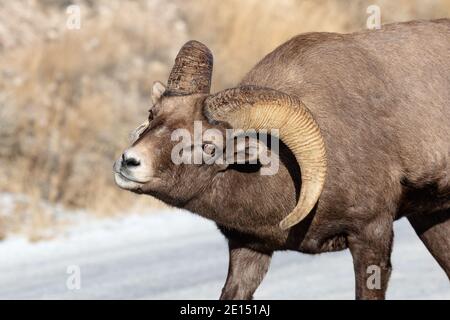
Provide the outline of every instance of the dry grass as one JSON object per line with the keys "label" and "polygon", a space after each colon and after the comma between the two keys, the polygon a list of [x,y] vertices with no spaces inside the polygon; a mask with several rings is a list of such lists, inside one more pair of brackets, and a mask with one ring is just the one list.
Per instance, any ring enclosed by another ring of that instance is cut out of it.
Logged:
{"label": "dry grass", "polygon": [[154,80],[165,80],[177,50],[187,39],[197,39],[209,45],[215,54],[214,90],[234,85],[254,63],[279,44],[299,33],[313,31],[348,32],[365,28],[367,5],[377,4],[381,6],[383,22],[450,17],[450,0],[351,1],[347,0],[298,1],[290,0],[238,0],[216,1],[209,0],[97,1],[78,1],[82,11],[82,26],[80,30],[67,30],[65,8],[73,1],[39,0],[0,3],[0,191],[26,195],[29,201],[17,208],[14,218],[1,217],[3,232],[16,229],[23,224],[30,225],[32,230],[38,226],[52,226],[55,222],[52,213],[42,208],[42,202],[84,209],[101,214],[112,214],[136,203],[143,205],[160,205],[155,202],[120,191],[114,186],[111,173],[112,162],[127,143],[128,132],[144,118],[149,99],[149,88]]}

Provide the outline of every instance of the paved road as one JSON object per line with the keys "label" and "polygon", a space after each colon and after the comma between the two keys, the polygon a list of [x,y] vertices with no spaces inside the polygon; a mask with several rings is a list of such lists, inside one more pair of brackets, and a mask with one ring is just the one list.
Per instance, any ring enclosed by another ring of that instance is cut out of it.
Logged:
{"label": "paved road", "polygon": [[[0,299],[167,299],[217,299],[227,272],[227,251],[225,241],[212,223],[184,212],[166,213],[134,216],[120,219],[87,222],[71,229],[67,234],[52,240],[32,244],[20,239],[11,239],[0,243]],[[255,299],[352,299],[354,282],[350,255],[346,252],[311,256],[295,253],[279,253],[275,256],[268,275],[255,295]],[[388,298],[395,299],[450,299],[450,284],[444,273],[429,255],[405,221],[397,223],[393,260],[394,268]],[[80,270],[81,289],[68,289],[67,282],[69,275],[67,271],[72,266]]]}

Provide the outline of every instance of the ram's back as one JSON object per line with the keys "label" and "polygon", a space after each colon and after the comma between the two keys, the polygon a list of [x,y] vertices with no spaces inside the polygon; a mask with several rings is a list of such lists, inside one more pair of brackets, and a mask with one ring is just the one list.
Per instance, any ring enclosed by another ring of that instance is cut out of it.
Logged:
{"label": "ram's back", "polygon": [[403,187],[416,189],[432,187],[434,192],[450,206],[450,19],[432,20],[386,25],[377,31],[368,31],[350,34],[312,33],[297,36],[279,47],[268,55],[247,74],[241,84],[246,85],[257,85],[277,89],[299,97],[310,109],[320,126],[327,146],[329,165],[328,190],[332,189],[335,183],[345,186],[346,182],[351,191],[353,185],[366,185],[366,194],[375,193],[380,187],[399,193]]}

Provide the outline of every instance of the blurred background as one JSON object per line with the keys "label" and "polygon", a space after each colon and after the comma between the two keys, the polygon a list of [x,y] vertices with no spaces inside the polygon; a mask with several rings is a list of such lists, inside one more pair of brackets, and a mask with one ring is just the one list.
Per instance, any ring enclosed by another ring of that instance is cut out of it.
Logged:
{"label": "blurred background", "polygon": [[[119,190],[113,181],[112,163],[127,145],[129,133],[146,118],[150,99],[150,88],[154,80],[165,82],[179,48],[188,40],[195,39],[207,44],[214,53],[213,91],[234,86],[258,60],[294,35],[313,31],[350,32],[366,29],[367,7],[375,4],[381,8],[381,23],[450,17],[450,0],[181,0],[15,0],[0,0],[0,299],[94,298],[217,299],[227,272],[227,244],[213,223],[178,210],[170,210],[157,200]],[[266,299],[353,299],[353,277],[351,256],[348,252],[312,256],[282,252],[276,254],[269,273],[255,297]],[[450,299],[448,280],[404,219],[396,224],[393,259],[394,269],[387,298]],[[70,29],[66,25],[73,11],[67,11],[71,5],[77,5],[81,13],[80,29]],[[82,287],[72,286],[69,280],[74,270],[82,273]]]}
{"label": "blurred background", "polygon": [[[149,95],[152,82],[158,80],[165,82],[178,49],[188,40],[195,39],[203,42],[211,48],[215,57],[213,91],[233,86],[259,59],[295,34],[313,31],[351,32],[366,28],[367,7],[372,4],[380,5],[382,23],[415,19],[430,19],[450,16],[450,0],[382,0],[378,1],[336,0],[228,0],[224,1],[200,0],[146,0],[138,1],[98,0],[22,0],[14,1],[0,0],[0,238],[17,233],[26,234],[32,241],[52,236],[54,230],[70,222],[70,215],[78,213],[101,216],[124,214],[132,207],[163,207],[158,201],[121,191],[113,183],[111,168],[114,160],[127,144],[129,132],[145,119],[150,100]],[[67,7],[75,3],[81,8],[81,29],[71,29],[65,27],[68,18]]]}

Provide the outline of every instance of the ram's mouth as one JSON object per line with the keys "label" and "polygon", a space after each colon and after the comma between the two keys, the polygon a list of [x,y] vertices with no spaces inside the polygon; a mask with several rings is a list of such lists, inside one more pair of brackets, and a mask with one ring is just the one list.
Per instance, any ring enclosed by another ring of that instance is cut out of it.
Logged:
{"label": "ram's mouth", "polygon": [[120,171],[114,171],[115,181],[118,186],[123,189],[132,191],[141,192],[141,188],[145,183],[134,179],[129,177]]}
{"label": "ram's mouth", "polygon": [[131,182],[139,184],[143,184],[142,185],[148,182],[149,181],[140,181],[134,178],[130,177],[121,171],[114,171],[114,173],[120,177],[120,178],[125,180]]}

